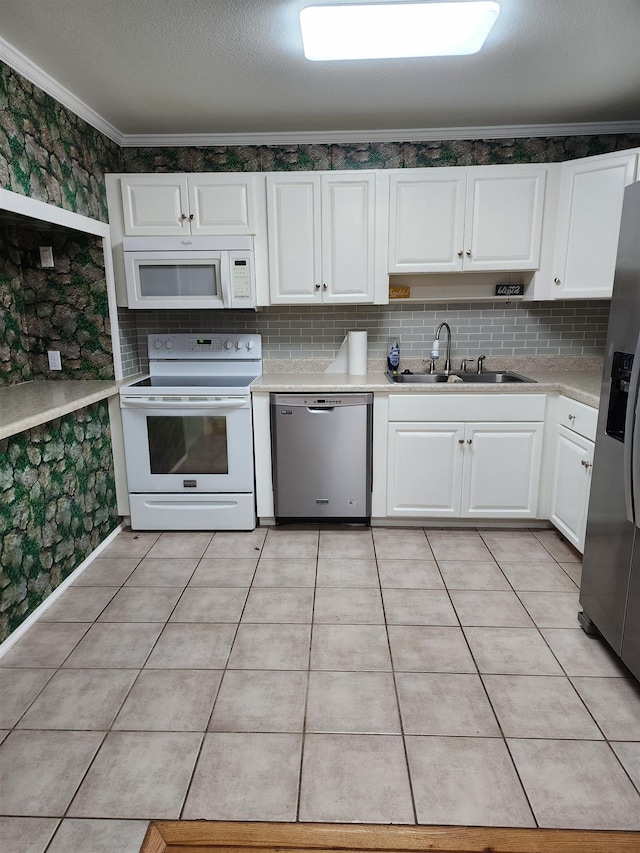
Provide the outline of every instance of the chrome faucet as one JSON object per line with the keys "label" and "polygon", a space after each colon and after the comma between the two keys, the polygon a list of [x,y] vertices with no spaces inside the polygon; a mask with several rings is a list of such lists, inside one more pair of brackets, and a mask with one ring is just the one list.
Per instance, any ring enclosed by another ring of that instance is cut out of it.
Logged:
{"label": "chrome faucet", "polygon": [[480,356],[478,357],[477,362],[477,373],[481,375],[484,371],[484,362],[486,358],[485,354]]}
{"label": "chrome faucet", "polygon": [[447,344],[444,370],[445,374],[449,375],[451,368],[451,332],[450,327],[447,322],[442,322],[437,328],[431,354],[432,364],[434,359],[439,358],[439,347],[440,335],[443,328],[446,328],[447,332]]}

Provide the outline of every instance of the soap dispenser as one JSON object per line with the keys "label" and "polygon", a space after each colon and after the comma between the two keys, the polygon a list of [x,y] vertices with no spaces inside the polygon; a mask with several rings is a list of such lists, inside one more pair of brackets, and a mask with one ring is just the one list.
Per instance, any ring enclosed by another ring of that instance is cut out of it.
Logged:
{"label": "soap dispenser", "polygon": [[399,341],[395,338],[390,340],[387,359],[387,364],[389,372],[393,374],[397,373],[398,371],[400,360],[400,352]]}

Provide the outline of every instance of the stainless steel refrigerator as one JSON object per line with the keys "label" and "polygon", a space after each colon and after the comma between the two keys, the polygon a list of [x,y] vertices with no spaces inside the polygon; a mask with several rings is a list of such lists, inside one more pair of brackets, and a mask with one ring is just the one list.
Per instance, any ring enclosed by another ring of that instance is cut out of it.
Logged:
{"label": "stainless steel refrigerator", "polygon": [[580,596],[580,603],[583,609],[580,619],[587,632],[595,626],[634,675],[640,680],[640,503],[640,182],[627,187],[625,194],[607,341],[593,467]]}

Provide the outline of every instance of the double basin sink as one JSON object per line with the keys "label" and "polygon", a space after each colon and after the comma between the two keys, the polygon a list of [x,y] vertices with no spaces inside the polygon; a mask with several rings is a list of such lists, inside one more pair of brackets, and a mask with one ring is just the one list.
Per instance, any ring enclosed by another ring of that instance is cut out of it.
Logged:
{"label": "double basin sink", "polygon": [[464,383],[504,384],[511,383],[532,383],[536,381],[510,371],[502,372],[495,372],[487,371],[480,374],[452,371],[448,375],[444,373],[418,373],[396,374],[386,373],[387,378],[394,383],[413,383],[420,384],[447,383],[450,377],[457,377]]}

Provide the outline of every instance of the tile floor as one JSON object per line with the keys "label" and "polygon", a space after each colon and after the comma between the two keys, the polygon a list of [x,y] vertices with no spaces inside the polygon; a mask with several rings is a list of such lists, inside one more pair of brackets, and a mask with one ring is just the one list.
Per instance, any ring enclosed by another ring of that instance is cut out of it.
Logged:
{"label": "tile floor", "polygon": [[149,818],[298,821],[340,821],[626,829],[640,829],[640,688],[600,641],[587,638],[576,623],[580,558],[553,530],[310,529],[259,529],[252,533],[122,533],[0,661],[0,849],[19,853],[132,853],[138,851]]}

